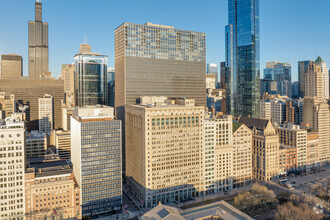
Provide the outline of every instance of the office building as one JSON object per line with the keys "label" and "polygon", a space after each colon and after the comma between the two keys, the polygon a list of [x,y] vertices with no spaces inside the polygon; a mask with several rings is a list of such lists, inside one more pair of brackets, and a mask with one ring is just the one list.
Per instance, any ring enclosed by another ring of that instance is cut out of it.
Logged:
{"label": "office building", "polygon": [[127,106],[125,108],[126,118],[125,122],[126,142],[126,178],[130,189],[135,196],[147,207],[151,207],[159,202],[165,203],[180,202],[189,200],[204,193],[204,186],[203,154],[204,142],[204,106],[195,106],[195,100],[182,98],[176,99],[167,99],[167,97],[140,97],[140,104]]}
{"label": "office building", "polygon": [[297,170],[297,147],[293,146],[289,146],[284,144],[280,144],[279,153],[279,174],[285,176],[291,172],[293,172]]}
{"label": "office building", "polygon": [[72,169],[66,160],[62,160],[56,155],[47,155],[42,157],[35,157],[27,160],[27,168],[25,174],[25,196],[24,200],[25,204],[25,213],[26,219],[36,220],[43,219],[41,220],[52,219],[81,219],[80,200],[80,188],[76,185]]}
{"label": "office building", "polygon": [[35,21],[29,21],[29,77],[32,79],[38,79],[42,77],[42,74],[48,72],[49,59],[48,58],[48,23],[42,21],[42,3],[38,0],[35,3]]}
{"label": "office building", "polygon": [[277,86],[278,84],[275,80],[265,79],[260,79],[260,97],[263,97],[266,93],[272,95],[274,95],[278,94]]}
{"label": "office building", "polygon": [[226,65],[228,73],[226,74],[228,78],[226,82],[227,89],[226,94],[226,98],[228,105],[227,113],[236,116],[250,116],[258,118],[259,117],[260,83],[260,41],[259,10],[259,0],[246,0],[242,1],[238,0],[228,0],[228,26],[226,26]]}
{"label": "office building", "polygon": [[70,160],[71,158],[71,135],[70,131],[54,130],[53,129],[51,136],[54,146],[56,150],[56,154],[62,159],[65,159]]}
{"label": "office building", "polygon": [[321,67],[321,71],[323,75],[323,89],[324,97],[327,99],[329,99],[329,68],[328,70],[327,65],[320,56],[316,59],[315,63],[319,65]]}
{"label": "office building", "polygon": [[330,111],[329,104],[325,98],[324,91],[324,79],[322,71],[321,66],[313,63],[307,67],[307,72],[305,76],[305,94],[303,110],[303,123],[307,124],[317,132],[319,136],[319,163],[325,164],[330,158],[330,135],[329,137],[330,129]]}
{"label": "office building", "polygon": [[253,178],[266,181],[278,178],[280,173],[279,166],[279,148],[280,146],[279,141],[279,137],[276,133],[276,131],[272,124],[269,120],[249,118],[250,117],[242,117],[237,121],[246,125],[249,129],[253,131],[253,145],[252,156]]}
{"label": "office building", "polygon": [[309,170],[313,167],[318,167],[319,165],[319,140],[318,133],[310,130],[307,134],[307,170]]}
{"label": "office building", "polygon": [[275,76],[275,69],[274,71],[275,65],[281,63],[278,61],[272,61],[270,62],[266,62],[266,68],[264,70],[263,75],[263,79],[274,80]]}
{"label": "office building", "polygon": [[62,126],[64,131],[70,131],[71,127],[71,122],[70,117],[72,116],[74,109],[73,107],[63,107],[62,110]]}
{"label": "office building", "polygon": [[299,83],[300,82],[296,81],[292,83],[292,98],[295,99],[299,99]]}
{"label": "office building", "polygon": [[271,105],[270,100],[261,100],[260,103],[260,118],[262,119],[271,120]]}
{"label": "office building", "polygon": [[27,131],[35,130],[39,130],[39,98],[43,98],[44,94],[48,94],[53,97],[54,105],[54,129],[60,129],[62,126],[62,117],[61,100],[63,100],[63,80],[45,79],[31,79],[23,77],[19,79],[0,79],[0,92],[5,92],[6,98],[7,100],[10,95],[15,95],[15,98],[21,106],[25,105],[29,107],[25,111],[26,118],[27,122]]}
{"label": "office building", "polygon": [[216,75],[214,74],[209,74],[211,73],[207,74],[206,75],[206,89],[215,89],[216,87]]}
{"label": "office building", "polygon": [[241,187],[251,183],[252,179],[252,137],[253,133],[245,124],[234,122],[233,125],[233,162],[233,178],[234,176],[233,185],[234,188]]}
{"label": "office building", "polygon": [[295,107],[294,109],[292,101],[286,101],[286,118],[285,122],[293,123],[294,125],[295,121]]}
{"label": "office building", "polygon": [[1,67],[0,73],[1,73],[0,77],[1,79],[12,78],[19,78],[23,76],[23,61],[22,56],[15,54],[8,54],[6,55],[1,55],[1,63],[0,67]]}
{"label": "office building", "polygon": [[225,76],[226,72],[226,62],[221,62],[220,65],[220,89],[226,89],[226,80],[225,82],[226,78]]}
{"label": "office building", "polygon": [[142,25],[138,24],[124,23],[115,30],[115,66],[116,70],[115,93],[115,98],[116,114],[120,119],[124,118],[123,106],[127,104],[131,105],[136,103],[137,99],[142,96],[154,96],[185,97],[191,99],[195,99],[197,105],[206,106],[205,87],[206,61],[206,50],[205,33],[175,29],[171,26],[160,25],[148,23]]}
{"label": "office building", "polygon": [[51,95],[45,94],[43,97],[38,99],[39,103],[39,131],[43,133],[47,133],[53,130],[54,125],[53,120],[54,107],[53,98]]}
{"label": "office building", "polygon": [[109,106],[114,107],[115,107],[115,68],[108,68],[108,87],[109,93],[108,98],[109,96],[109,103],[108,101]]}
{"label": "office building", "polygon": [[35,131],[27,132],[26,135],[26,147],[25,151],[26,155],[26,158],[37,157],[47,155],[48,143],[47,137],[45,133],[39,133],[38,131],[34,130]]}
{"label": "office building", "polygon": [[272,122],[278,124],[276,125],[281,125],[286,119],[286,100],[281,98],[276,98],[271,100],[270,99],[271,115],[271,120]]}
{"label": "office building", "polygon": [[294,108],[294,123],[300,125],[303,121],[303,109],[304,99],[302,98],[298,98],[300,99],[293,99],[292,101]]}
{"label": "office building", "polygon": [[115,119],[112,107],[98,105],[92,106],[79,107],[75,109],[71,118],[71,160],[73,167],[73,172],[80,190],[81,205],[82,209],[82,216],[96,217],[100,215],[104,215],[113,213],[121,209],[122,201],[122,176],[121,153],[121,121]]}
{"label": "office building", "polygon": [[226,112],[226,98],[224,92],[225,92],[224,89],[208,89],[207,92],[207,106],[211,112],[212,111],[214,110],[214,114],[215,113],[221,112],[225,114]]}
{"label": "office building", "polygon": [[299,91],[299,97],[304,98],[305,94],[305,76],[308,71],[308,66],[314,63],[313,61],[299,61],[298,64],[298,73]]}
{"label": "office building", "polygon": [[208,63],[207,65],[207,69],[206,73],[209,74],[214,74],[215,76],[215,84],[216,86],[219,82],[219,77],[218,68],[217,64],[213,63]]}
{"label": "office building", "polygon": [[2,118],[3,119],[7,118],[5,117],[9,117],[14,113],[15,113],[17,109],[15,95],[13,94],[6,96],[6,93],[4,92],[0,92],[0,109],[4,114]]}
{"label": "office building", "polygon": [[83,52],[83,53],[75,55],[75,65],[76,69],[75,76],[75,86],[76,92],[75,97],[77,106],[94,105],[100,104],[101,105],[108,105],[108,91],[107,70],[107,66],[108,60],[107,56],[103,55],[99,53],[87,52]]}
{"label": "office building", "polygon": [[0,201],[0,219],[23,219],[25,211],[24,208],[25,194],[24,189],[25,149],[25,128],[24,121],[22,121],[22,117],[18,118],[13,116],[1,122],[0,131]]}
{"label": "office building", "polygon": [[75,64],[63,64],[61,70],[61,78],[63,79],[64,83],[64,95],[65,99],[64,102],[66,106],[73,107],[75,106],[75,89],[74,85],[75,81],[74,82],[75,72]]}
{"label": "office building", "polygon": [[279,136],[280,145],[289,146],[296,148],[297,168],[297,169],[301,170],[305,170],[306,169],[307,161],[307,130],[303,129],[301,129],[299,125],[295,125],[291,123],[286,123],[281,126],[276,128]]}

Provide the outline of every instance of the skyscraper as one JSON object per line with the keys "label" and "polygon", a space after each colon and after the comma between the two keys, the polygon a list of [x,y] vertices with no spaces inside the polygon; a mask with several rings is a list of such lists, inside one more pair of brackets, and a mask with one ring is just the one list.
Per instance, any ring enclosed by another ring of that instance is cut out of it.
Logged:
{"label": "skyscraper", "polygon": [[0,74],[1,72],[0,78],[19,78],[23,76],[23,61],[22,56],[15,54],[9,54],[7,55],[1,55],[1,69]]}
{"label": "skyscraper", "polygon": [[229,24],[226,28],[226,71],[228,71],[226,75],[228,79],[226,80],[230,85],[226,84],[227,88],[226,94],[227,102],[227,113],[236,116],[246,116],[250,115],[254,117],[259,117],[260,83],[260,70],[259,21],[259,0],[228,0],[228,16]]}
{"label": "skyscraper", "polygon": [[305,76],[308,71],[308,66],[315,62],[311,61],[299,61],[298,64],[298,73],[299,91],[299,97],[304,98],[305,94]]}
{"label": "skyscraper", "polygon": [[324,95],[326,99],[329,99],[329,68],[328,70],[327,65],[321,57],[320,56],[316,59],[315,63],[321,66],[321,70],[323,75],[323,83],[324,85],[323,84]]}
{"label": "skyscraper", "polygon": [[174,29],[175,27],[148,23],[142,25],[138,24],[124,23],[115,30],[115,66],[116,70],[115,93],[115,105],[118,116],[118,108],[122,107],[126,104],[135,104],[137,99],[142,96],[155,96],[184,97],[195,99],[197,105],[206,105],[205,86],[206,47],[205,42],[205,33]]}
{"label": "skyscraper", "polygon": [[39,131],[42,132],[47,133],[54,129],[54,124],[54,103],[53,98],[51,95],[45,94],[43,98],[40,98],[38,99],[39,103]]}
{"label": "skyscraper", "polygon": [[42,3],[38,0],[35,3],[35,21],[29,21],[29,77],[32,79],[37,79],[41,77],[42,73],[48,72],[48,61],[49,63],[48,56],[48,23],[42,21]]}
{"label": "skyscraper", "polygon": [[99,53],[90,52],[90,48],[85,45],[81,45],[80,52],[83,51],[82,53],[75,55],[75,65],[76,69],[75,74],[75,91],[76,104],[77,106],[94,105],[100,104],[101,105],[108,105],[108,93],[107,70],[107,66],[108,60],[107,56],[103,55]]}
{"label": "skyscraper", "polygon": [[121,142],[121,121],[114,118],[112,107],[96,105],[98,106],[88,106],[76,108],[71,119],[71,159],[73,166],[73,172],[77,182],[81,190],[81,204],[83,216],[92,216],[100,214],[106,214],[121,208],[122,194],[122,187]]}
{"label": "skyscraper", "polygon": [[207,66],[207,74],[215,74],[215,84],[217,87],[217,85],[219,81],[219,76],[217,64],[213,63],[208,63]]}
{"label": "skyscraper", "polygon": [[226,89],[225,75],[226,73],[226,62],[221,62],[220,65],[220,88],[222,89]]}

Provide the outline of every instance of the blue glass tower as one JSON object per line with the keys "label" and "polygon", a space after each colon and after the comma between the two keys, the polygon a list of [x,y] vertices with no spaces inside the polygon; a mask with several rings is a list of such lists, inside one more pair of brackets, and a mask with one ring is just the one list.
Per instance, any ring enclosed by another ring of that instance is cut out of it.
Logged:
{"label": "blue glass tower", "polygon": [[225,76],[226,88],[226,107],[229,114],[236,116],[246,116],[259,117],[260,85],[260,46],[259,23],[259,0],[228,0],[228,16],[229,24],[226,28],[226,72]]}

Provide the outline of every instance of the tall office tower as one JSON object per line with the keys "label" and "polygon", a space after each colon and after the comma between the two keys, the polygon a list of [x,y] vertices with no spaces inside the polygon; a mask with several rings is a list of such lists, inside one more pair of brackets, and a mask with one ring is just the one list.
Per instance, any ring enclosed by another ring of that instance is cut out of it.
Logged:
{"label": "tall office tower", "polygon": [[271,112],[271,121],[274,123],[278,123],[276,124],[281,125],[286,119],[286,100],[284,99],[280,99],[276,98],[272,100],[270,100]]}
{"label": "tall office tower", "polygon": [[35,3],[35,21],[29,21],[29,77],[32,79],[37,79],[41,78],[42,74],[49,71],[48,70],[49,61],[48,56],[48,23],[42,21],[42,3],[38,0]]}
{"label": "tall office tower", "polygon": [[299,91],[299,97],[304,98],[305,94],[305,76],[308,71],[308,66],[314,63],[314,61],[299,61],[298,64],[298,73]]}
{"label": "tall office tower", "polygon": [[121,145],[121,121],[115,119],[113,112],[113,108],[107,106],[98,105],[94,106],[77,107],[74,111],[71,120],[71,159],[73,166],[73,172],[76,179],[77,183],[80,188],[82,213],[83,216],[96,216],[102,214],[107,214],[120,209],[122,202],[122,184]]}
{"label": "tall office tower", "polygon": [[3,119],[7,117],[9,117],[14,113],[15,113],[17,109],[15,96],[16,95],[12,94],[8,97],[5,92],[0,92],[0,109],[4,114],[4,115]]}
{"label": "tall office tower", "polygon": [[75,81],[74,82],[75,72],[75,64],[62,64],[61,76],[64,82],[64,93],[65,101],[64,99],[65,106],[72,107],[76,106],[75,105],[75,99],[74,95],[75,89],[74,85]]}
{"label": "tall office tower", "polygon": [[35,131],[27,132],[26,135],[26,146],[25,150],[26,158],[28,158],[42,156],[47,154],[48,142],[47,137],[45,133],[39,133],[38,131],[34,130]]}
{"label": "tall office tower", "polygon": [[205,137],[204,162],[204,174],[205,194],[223,192],[227,190],[231,190],[233,187],[233,166],[233,157],[234,151],[233,147],[232,134],[233,130],[232,129],[232,116],[228,115],[217,115],[217,117],[207,117],[204,122]]}
{"label": "tall office tower", "polygon": [[[90,51],[81,49],[79,50],[85,52],[75,55],[75,64],[76,68],[75,75],[75,91],[76,104],[77,106],[94,105],[100,104],[101,105],[108,105],[108,91],[107,70],[107,66],[108,58],[104,55],[100,55],[100,53],[88,52]],[[82,44],[81,47],[85,47]]]}
{"label": "tall office tower", "polygon": [[330,113],[329,104],[325,98],[324,93],[324,78],[321,69],[320,65],[313,63],[307,67],[307,72],[305,76],[305,94],[303,110],[303,121],[311,126],[314,130],[318,132],[319,136],[319,161],[322,163],[326,163],[330,158],[330,135],[329,137],[330,129]]}
{"label": "tall office tower", "polygon": [[286,118],[285,122],[293,123],[294,125],[295,121],[295,107],[294,109],[292,101],[286,101]]}
{"label": "tall office tower", "polygon": [[115,30],[115,63],[116,73],[115,90],[116,98],[115,96],[116,115],[122,120],[124,116],[122,109],[125,104],[135,104],[137,99],[142,96],[156,96],[185,97],[195,99],[197,105],[206,105],[205,89],[206,57],[205,33],[174,29],[174,27],[147,23],[142,25],[138,24],[124,23]]}
{"label": "tall office tower", "polygon": [[74,110],[74,108],[72,107],[63,107],[62,112],[62,127],[64,131],[69,131],[71,130],[71,126],[70,123],[71,123],[70,118],[71,117]]}
{"label": "tall office tower", "polygon": [[159,202],[165,203],[180,202],[199,196],[204,190],[203,150],[204,146],[204,106],[195,106],[195,101],[192,99],[167,99],[167,97],[140,97],[140,104],[125,106],[126,121],[125,119],[126,145],[126,177],[131,190],[141,202],[147,207],[151,207]]}
{"label": "tall office tower", "polygon": [[307,160],[307,130],[303,129],[301,129],[299,125],[295,125],[291,123],[286,123],[281,126],[276,128],[277,132],[279,136],[280,145],[290,146],[293,147],[297,148],[296,154],[297,156],[297,168],[300,170],[306,170]]}
{"label": "tall office tower", "polygon": [[109,106],[114,107],[115,107],[115,68],[108,68],[108,82],[109,98],[109,103],[108,101]]}
{"label": "tall office tower", "polygon": [[313,131],[309,130],[307,134],[307,170],[309,170],[312,168],[310,167],[319,166],[319,155],[318,151],[319,147],[319,140],[318,133]]}
{"label": "tall office tower", "polygon": [[300,125],[303,121],[303,109],[304,99],[302,98],[298,98],[300,99],[293,99],[292,101],[294,108],[294,123]]}
{"label": "tall office tower", "polygon": [[226,92],[226,97],[228,104],[227,113],[236,116],[247,116],[249,115],[258,118],[259,114],[260,86],[260,52],[259,17],[259,0],[228,0],[228,20],[229,24],[226,28],[226,65],[229,79],[227,80],[230,84]]}
{"label": "tall office tower", "polygon": [[7,55],[1,55],[1,69],[0,74],[1,72],[0,78],[19,78],[23,76],[23,61],[22,56],[15,54],[9,54]]}
{"label": "tall office tower", "polygon": [[54,121],[53,117],[54,113],[54,101],[52,96],[48,94],[46,94],[42,97],[44,98],[39,98],[39,131],[45,133],[47,133],[53,130],[54,128]]}
{"label": "tall office tower", "polygon": [[269,180],[278,178],[280,170],[279,169],[279,138],[277,134],[275,129],[272,124],[269,120],[249,118],[250,117],[241,117],[238,122],[246,125],[249,129],[253,131],[253,142],[252,159],[253,173],[253,177],[259,180],[269,181]]}
{"label": "tall office tower", "polygon": [[271,105],[270,100],[261,100],[260,103],[260,118],[262,119],[271,120]]}
{"label": "tall office tower", "polygon": [[54,144],[56,150],[56,154],[58,154],[61,159],[71,159],[71,135],[70,131],[54,130],[52,132],[51,138]]}
{"label": "tall office tower", "polygon": [[296,81],[292,83],[292,98],[297,99],[299,98],[299,83],[300,82]]}
{"label": "tall office tower", "polygon": [[220,65],[220,88],[222,89],[226,89],[226,81],[225,83],[226,76],[225,78],[226,70],[226,62],[221,62]]}
{"label": "tall office tower", "polygon": [[49,94],[53,96],[54,100],[54,128],[58,129],[62,128],[62,111],[61,107],[63,98],[63,80],[47,79],[32,79],[24,77],[18,79],[0,79],[0,92],[5,92],[6,98],[7,100],[13,94],[18,103],[17,108],[20,111],[19,107],[25,105],[29,107],[25,110],[27,131],[35,130],[39,130],[39,98],[43,98],[44,94]]}
{"label": "tall office tower", "polygon": [[234,176],[233,187],[235,188],[243,186],[251,182],[252,180],[252,142],[252,137],[253,133],[246,125],[239,123],[234,122],[233,125],[233,178]]}
{"label": "tall office tower", "polygon": [[275,72],[274,73],[274,68],[276,64],[281,63],[278,61],[273,61],[269,62],[266,62],[266,68],[264,69],[263,76],[264,74],[263,79],[274,80]]}
{"label": "tall office tower", "polygon": [[277,82],[275,80],[265,79],[260,79],[260,97],[262,97],[266,94],[265,93],[274,95],[277,94],[278,94],[277,91]]}
{"label": "tall office tower", "polygon": [[24,208],[25,195],[24,190],[24,184],[25,154],[25,128],[24,121],[20,120],[13,117],[13,116],[3,121],[0,127],[0,186],[0,198],[1,196],[0,205],[0,219],[23,219],[25,211]]}
{"label": "tall office tower", "polygon": [[327,65],[320,56],[316,59],[315,63],[321,66],[321,70],[323,74],[323,80],[324,86],[323,84],[324,95],[326,99],[329,99],[329,68],[328,70]]}
{"label": "tall office tower", "polygon": [[25,205],[25,219],[39,219],[44,220],[51,219],[49,220],[62,219],[81,219],[80,198],[80,190],[76,183],[71,167],[67,161],[59,158],[58,155],[51,154],[40,157],[36,157],[27,159],[27,166],[25,174],[25,197],[24,201]]}
{"label": "tall office tower", "polygon": [[219,77],[218,68],[217,64],[213,63],[208,63],[207,65],[207,69],[206,73],[209,74],[214,74],[215,76],[215,86],[216,84],[216,87],[219,82]]}

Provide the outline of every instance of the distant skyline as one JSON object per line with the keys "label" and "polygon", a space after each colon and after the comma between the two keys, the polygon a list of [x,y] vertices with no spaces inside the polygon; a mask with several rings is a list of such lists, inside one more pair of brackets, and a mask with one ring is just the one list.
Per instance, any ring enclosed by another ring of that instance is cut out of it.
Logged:
{"label": "distant skyline", "polygon": [[[227,0],[187,1],[176,1],[172,0],[162,1],[142,0],[138,1],[132,0],[119,1],[99,0],[90,1],[82,0],[63,0],[51,1],[43,0],[43,21],[49,23],[49,69],[57,78],[60,73],[62,64],[74,63],[74,55],[78,53],[80,44],[86,42],[92,46],[92,50],[109,56],[109,67],[114,67],[114,30],[124,22],[143,24],[149,22],[173,26],[178,29],[206,32],[207,63],[219,63],[225,59],[225,27],[228,23]],[[260,0],[260,19],[261,77],[266,62],[274,60],[284,62],[290,62],[292,66],[292,78],[295,82],[298,78],[298,61],[309,60],[314,60],[320,55],[327,64],[330,59],[330,45],[329,41],[330,31],[329,25],[330,15],[328,11],[330,7],[330,0]],[[23,56],[24,77],[28,75],[28,20],[34,20],[34,0],[12,0],[1,2],[0,15],[0,25],[1,29],[0,42],[0,54],[16,53]]]}

